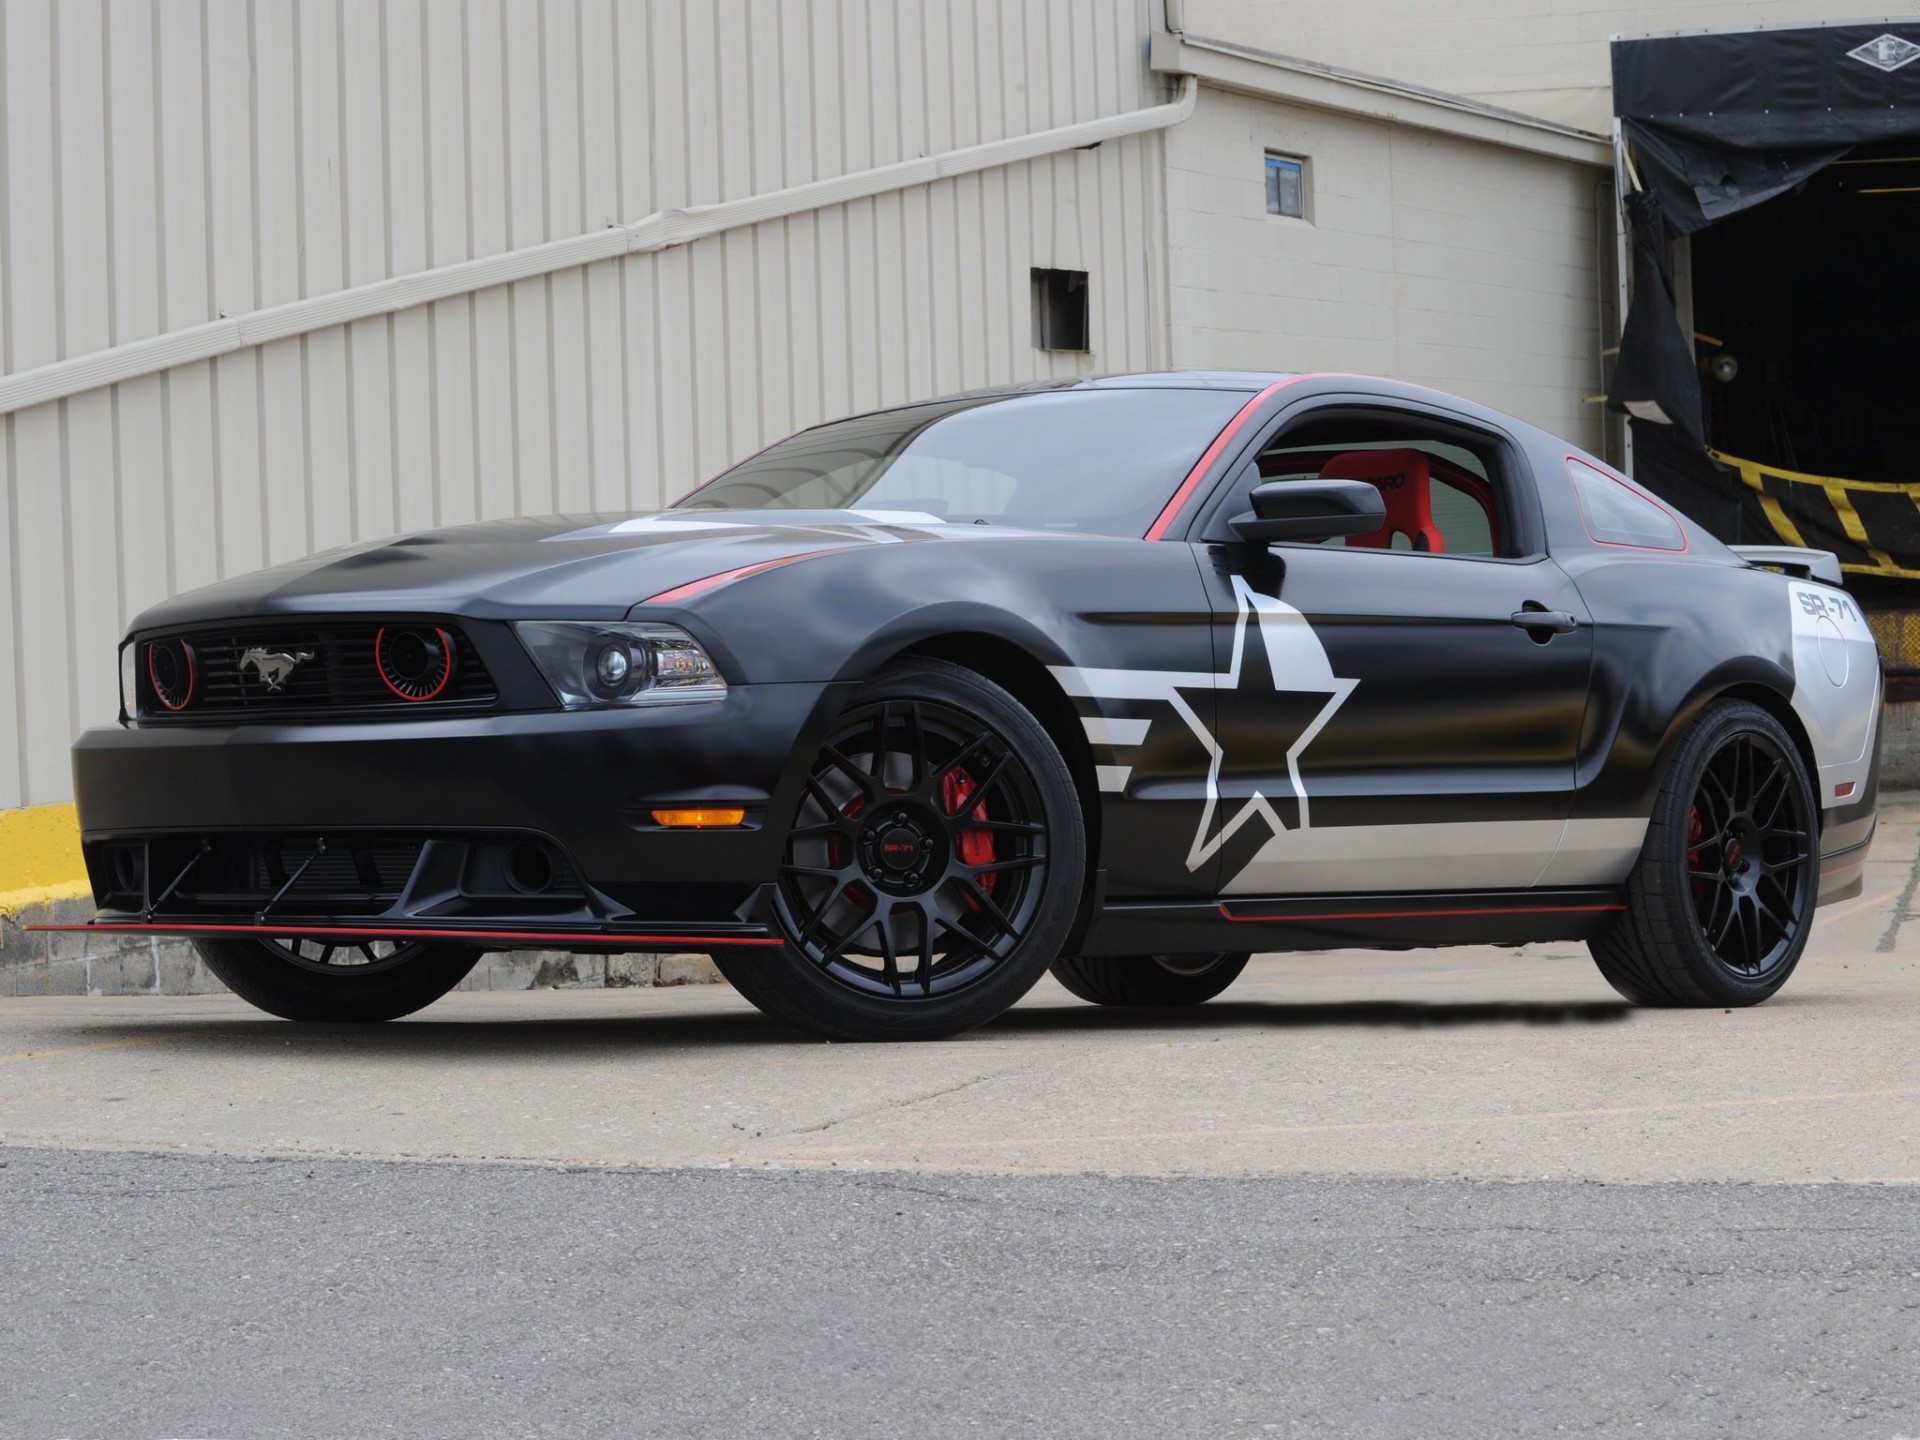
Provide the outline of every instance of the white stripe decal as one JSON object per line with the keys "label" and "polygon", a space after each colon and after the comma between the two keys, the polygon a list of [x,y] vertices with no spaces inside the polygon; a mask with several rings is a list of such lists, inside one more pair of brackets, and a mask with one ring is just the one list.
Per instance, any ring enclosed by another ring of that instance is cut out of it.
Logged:
{"label": "white stripe decal", "polygon": [[1132,768],[1128,766],[1095,766],[1098,789],[1104,793],[1123,793]]}
{"label": "white stripe decal", "polygon": [[1088,740],[1093,744],[1126,747],[1137,746],[1144,742],[1151,724],[1151,719],[1114,719],[1098,716],[1089,716],[1082,719]]}

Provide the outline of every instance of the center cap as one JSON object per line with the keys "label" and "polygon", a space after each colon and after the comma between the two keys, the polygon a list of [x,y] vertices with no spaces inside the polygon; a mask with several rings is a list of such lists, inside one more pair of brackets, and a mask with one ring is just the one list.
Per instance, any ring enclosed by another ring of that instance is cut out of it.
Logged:
{"label": "center cap", "polygon": [[904,873],[917,867],[921,854],[921,837],[917,829],[907,825],[895,825],[884,831],[879,837],[876,847],[881,864],[889,871]]}

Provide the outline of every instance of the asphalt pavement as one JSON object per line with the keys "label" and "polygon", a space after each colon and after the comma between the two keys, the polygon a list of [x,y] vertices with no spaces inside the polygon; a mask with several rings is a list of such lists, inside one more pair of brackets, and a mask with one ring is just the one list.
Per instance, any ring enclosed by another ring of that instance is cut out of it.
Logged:
{"label": "asphalt pavement", "polygon": [[1824,912],[1801,970],[1773,1003],[1738,1013],[1633,1011],[1604,987],[1579,946],[1259,958],[1226,998],[1189,1013],[1124,1014],[1081,1005],[1049,982],[997,1024],[961,1040],[912,1047],[826,1045],[779,1030],[721,987],[458,995],[390,1027],[289,1027],[226,998],[9,1000],[0,1012],[0,1436],[1043,1435],[1842,1435],[1920,1438],[1920,802],[1890,806],[1862,897]]}

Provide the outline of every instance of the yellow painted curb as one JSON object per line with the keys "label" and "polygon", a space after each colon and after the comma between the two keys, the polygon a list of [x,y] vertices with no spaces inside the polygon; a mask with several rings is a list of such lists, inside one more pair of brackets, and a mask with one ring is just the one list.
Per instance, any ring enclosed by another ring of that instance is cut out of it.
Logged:
{"label": "yellow painted curb", "polygon": [[29,905],[88,893],[76,813],[73,804],[55,804],[0,812],[0,913]]}

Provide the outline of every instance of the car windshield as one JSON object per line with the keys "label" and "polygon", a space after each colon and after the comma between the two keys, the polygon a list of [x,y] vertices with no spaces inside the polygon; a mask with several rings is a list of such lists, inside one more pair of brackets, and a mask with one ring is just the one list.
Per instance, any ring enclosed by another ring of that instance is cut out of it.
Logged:
{"label": "car windshield", "polygon": [[1238,390],[1116,388],[1048,391],[955,399],[861,416],[809,429],[745,461],[680,501],[676,509],[851,509],[941,520],[1138,537],[1145,532],[1192,466],[1248,397]]}

